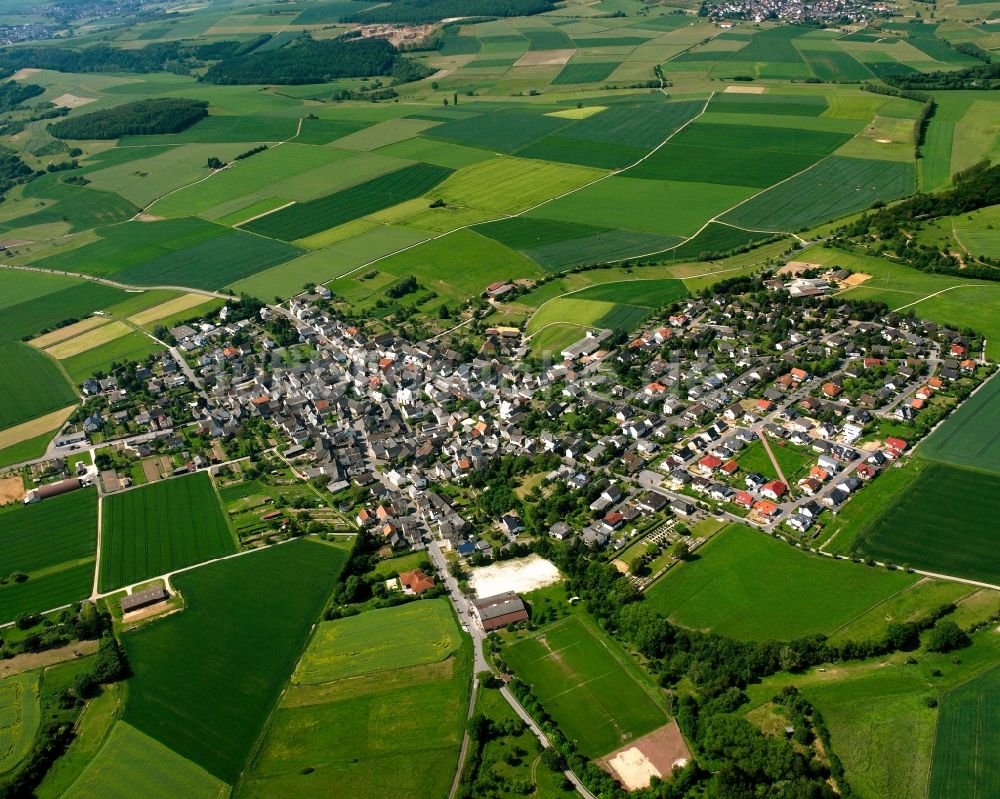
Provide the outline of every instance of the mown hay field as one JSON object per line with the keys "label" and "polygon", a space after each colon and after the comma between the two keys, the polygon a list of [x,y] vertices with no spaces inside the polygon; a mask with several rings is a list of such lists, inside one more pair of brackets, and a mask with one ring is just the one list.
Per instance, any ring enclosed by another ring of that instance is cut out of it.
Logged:
{"label": "mown hay field", "polygon": [[292,680],[297,684],[319,684],[371,672],[390,670],[441,660],[458,649],[461,641],[452,612],[445,600],[432,600],[372,612],[357,616],[320,624]]}
{"label": "mown hay field", "polygon": [[235,552],[236,546],[207,473],[198,473],[111,495],[105,498],[103,510],[104,522],[100,584],[102,592],[125,586],[193,564]]}
{"label": "mown hay field", "polygon": [[121,795],[122,786],[126,786],[131,795],[154,796],[166,799],[215,799],[225,795],[228,785],[191,761],[186,759],[155,739],[123,721],[117,721],[94,758],[83,768],[79,776],[62,796],[66,799],[86,799],[97,796],[111,797]]}

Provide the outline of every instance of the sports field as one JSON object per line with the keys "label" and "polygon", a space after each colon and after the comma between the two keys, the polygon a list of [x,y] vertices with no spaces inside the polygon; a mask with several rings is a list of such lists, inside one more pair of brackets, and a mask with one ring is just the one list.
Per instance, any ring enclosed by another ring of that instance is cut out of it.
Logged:
{"label": "sports field", "polygon": [[206,472],[164,481],[105,497],[103,507],[102,559],[100,581],[101,590],[106,591],[125,586],[193,564],[235,552],[236,544],[223,515],[213,486]]}
{"label": "sports field", "polygon": [[344,550],[323,544],[301,540],[198,568],[173,579],[173,585],[187,601],[184,612],[126,635],[123,642],[136,675],[130,682],[123,720],[231,785],[238,777],[307,640],[311,626],[318,615],[347,556]]}
{"label": "sports field", "polygon": [[377,671],[397,669],[442,660],[457,649],[461,642],[452,612],[444,600],[409,604],[396,608],[373,611],[367,614],[321,624],[297,669],[293,682],[306,685],[324,683]]}
{"label": "sports field", "polygon": [[879,602],[915,582],[915,576],[810,555],[742,525],[732,524],[697,551],[697,558],[669,572],[646,591],[647,600],[672,621],[684,626],[751,640],[789,640],[812,634],[831,632]]}
{"label": "sports field", "polygon": [[[467,709],[470,674],[471,645],[462,637],[447,600],[435,599],[324,623],[310,644],[292,686],[285,694],[239,794],[246,797],[277,799],[323,795],[339,795],[370,799],[392,795],[444,796],[453,778]],[[310,668],[311,680],[299,683],[303,668]],[[338,625],[348,626],[342,635],[337,632]],[[362,663],[352,662],[356,651]]]}
{"label": "sports field", "polygon": [[1000,429],[996,423],[1000,410],[1000,380],[993,378],[936,429],[933,434],[920,444],[918,450],[921,457],[958,466],[969,467],[1000,474]]}
{"label": "sports field", "polygon": [[1000,791],[1000,765],[995,756],[1000,744],[1000,667],[996,667],[957,688],[945,696],[941,703],[936,733],[929,794],[930,799],[948,799],[961,796],[974,797],[996,796]]}
{"label": "sports field", "polygon": [[94,489],[84,489],[26,506],[13,506],[0,510],[0,570],[7,575],[17,572],[28,574],[28,580],[21,582],[12,582],[0,588],[0,622],[12,620],[18,613],[48,610],[89,596],[92,589],[97,531],[97,504]]}
{"label": "sports field", "polygon": [[518,678],[530,685],[537,699],[584,755],[594,758],[614,750],[624,741],[647,733],[666,723],[668,718],[661,692],[642,675],[617,644],[603,635],[593,622],[577,616],[571,616],[547,627],[537,635],[514,642],[504,649],[504,658]]}
{"label": "sports field", "polygon": [[1000,513],[1000,475],[932,463],[924,469],[909,490],[858,536],[852,547],[859,554],[940,573],[1000,584],[1000,559],[997,528],[993,521]]}

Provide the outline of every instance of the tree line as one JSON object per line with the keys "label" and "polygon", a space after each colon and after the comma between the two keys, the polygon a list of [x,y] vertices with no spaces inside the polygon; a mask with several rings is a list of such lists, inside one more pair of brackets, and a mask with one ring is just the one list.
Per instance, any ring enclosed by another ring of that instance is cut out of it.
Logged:
{"label": "tree line", "polygon": [[402,57],[391,43],[384,39],[363,39],[316,41],[308,38],[279,49],[254,52],[221,60],[209,68],[203,77],[204,81],[219,84],[302,84],[321,83],[343,78],[389,75],[400,83],[418,79],[430,73],[425,67]]}
{"label": "tree line", "polygon": [[141,100],[63,120],[49,125],[48,130],[53,137],[64,139],[113,139],[128,135],[179,133],[207,115],[207,101],[182,98],[155,98]]}
{"label": "tree line", "polygon": [[427,24],[454,17],[508,17],[536,15],[553,10],[555,6],[552,0],[396,0],[391,2],[346,16],[343,21],[367,24],[378,23],[398,23]]}
{"label": "tree line", "polygon": [[891,206],[880,207],[838,230],[837,236],[849,239],[874,238],[880,242],[880,250],[891,254],[911,266],[922,271],[961,275],[965,277],[1000,281],[999,260],[982,257],[979,263],[970,259],[963,262],[956,256],[935,246],[921,243],[911,234],[924,222],[941,217],[958,215],[1000,203],[1000,164],[992,165],[987,159],[953,175],[953,189],[933,194],[918,194]]}

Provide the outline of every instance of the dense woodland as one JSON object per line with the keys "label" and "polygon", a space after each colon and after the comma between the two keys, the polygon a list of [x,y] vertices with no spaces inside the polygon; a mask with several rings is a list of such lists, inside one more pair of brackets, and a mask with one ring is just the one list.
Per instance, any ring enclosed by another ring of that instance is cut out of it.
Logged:
{"label": "dense woodland", "polygon": [[988,90],[1000,88],[1000,63],[992,63],[955,71],[911,72],[913,73],[887,75],[883,77],[884,81],[896,87],[903,89],[930,90]]}
{"label": "dense woodland", "polygon": [[4,194],[14,186],[32,179],[36,174],[19,156],[17,152],[8,147],[0,146],[0,201]]}
{"label": "dense woodland", "polygon": [[177,133],[187,128],[207,115],[207,102],[183,98],[156,98],[137,101],[67,119],[51,124],[48,129],[54,137],[64,139],[114,139],[127,135]]}
{"label": "dense woodland", "polygon": [[891,206],[866,214],[838,231],[839,236],[859,242],[876,239],[879,253],[889,254],[922,271],[951,274],[990,280],[1000,280],[1000,271],[991,259],[984,258],[978,263],[970,259],[964,260],[956,255],[919,242],[913,235],[921,223],[941,217],[957,215],[1000,203],[1000,164],[992,165],[986,160],[954,175],[952,189],[934,194],[918,194]]}
{"label": "dense woodland", "polygon": [[389,75],[399,82],[414,80],[429,74],[425,68],[400,56],[392,44],[383,39],[364,39],[321,41],[306,39],[297,44],[274,50],[260,51],[222,60],[210,67],[203,77],[205,81],[220,84],[300,84],[321,83],[341,78]]}
{"label": "dense woodland", "polygon": [[345,17],[343,21],[369,23],[402,23],[427,24],[454,17],[502,17],[529,16],[551,11],[555,7],[551,0],[397,0]]}
{"label": "dense woodland", "polygon": [[15,110],[25,102],[43,93],[45,89],[41,86],[34,84],[25,84],[15,81],[7,81],[0,84],[0,114]]}

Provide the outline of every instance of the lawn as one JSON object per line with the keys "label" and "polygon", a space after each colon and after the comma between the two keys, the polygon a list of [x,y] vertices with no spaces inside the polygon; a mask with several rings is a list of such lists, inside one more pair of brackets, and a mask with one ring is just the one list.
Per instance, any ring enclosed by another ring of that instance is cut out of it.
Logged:
{"label": "lawn", "polygon": [[361,615],[335,621],[321,623],[293,678],[293,684],[318,684],[374,672],[393,670],[442,660],[455,652],[462,642],[451,609],[445,599],[408,604],[394,608],[372,611]]}
{"label": "lawn", "polygon": [[86,799],[98,796],[108,799],[124,799],[133,796],[157,797],[161,799],[213,799],[225,795],[228,786],[207,771],[126,722],[117,721],[96,755],[62,796],[66,799]]}
{"label": "lawn", "polygon": [[718,633],[748,640],[787,640],[818,633],[829,633],[917,580],[914,576],[809,555],[775,539],[741,525],[731,525],[697,551],[698,558],[672,570],[646,592],[647,600],[674,622],[694,629],[710,629]]}
{"label": "lawn", "polygon": [[995,668],[964,684],[945,696],[941,704],[936,732],[929,795],[933,799],[948,799],[961,796],[974,797],[996,796],[1000,791],[1000,767],[995,756],[1000,744],[1000,666]]}
{"label": "lawn", "polygon": [[246,223],[242,229],[288,241],[303,238],[422,195],[452,173],[452,169],[425,164],[416,164],[323,197],[287,207]]}
{"label": "lawn", "polygon": [[921,471],[919,479],[856,538],[852,547],[859,554],[932,571],[1000,584],[1000,558],[997,533],[993,520],[1000,516],[1000,476],[933,463]]}
{"label": "lawn", "polygon": [[[787,445],[783,446],[777,442],[769,441],[772,452],[786,478],[790,484],[794,484],[798,478],[804,476],[807,467],[813,464],[816,458],[814,454]],[[753,442],[738,457],[739,464],[744,473],[757,472],[770,479],[780,479],[767,452],[761,442]]]}
{"label": "lawn", "polygon": [[[467,709],[470,680],[471,645],[463,639],[446,600],[421,601],[389,610],[367,611],[360,616],[324,623],[331,628],[350,623],[351,628],[345,637],[320,634],[309,645],[303,664],[315,658],[345,665],[325,671],[334,680],[317,684],[293,684],[283,697],[249,773],[241,785],[240,796],[280,799],[329,795],[373,799],[385,796],[445,796],[453,777]],[[448,642],[447,649],[429,647],[420,640],[422,633]],[[361,669],[350,662],[357,643],[368,656]],[[405,656],[403,642],[417,645],[417,651]],[[403,622],[408,622],[413,630],[404,629]]]}
{"label": "lawn", "polygon": [[637,668],[615,642],[607,638],[593,622],[577,614],[554,623],[532,636],[514,642],[504,648],[503,657],[518,678],[530,685],[536,697],[567,737],[575,742],[581,753],[588,757],[596,757],[614,750],[625,740],[643,735],[664,724],[669,720],[662,694]]}
{"label": "lawn", "polygon": [[211,481],[205,472],[168,480],[105,497],[103,511],[102,564],[100,579],[101,591],[107,591],[236,551],[235,542],[223,515]]}
{"label": "lawn", "polygon": [[1000,379],[994,377],[937,428],[930,437],[921,442],[918,451],[921,457],[957,466],[969,467],[1000,474],[1000,437],[997,430],[997,419],[1000,414]]}
{"label": "lawn", "polygon": [[21,342],[0,344],[0,372],[9,376],[17,375],[17,379],[6,379],[0,390],[0,429],[16,425],[50,413],[73,403],[78,399],[62,372],[53,360],[44,354]]}
{"label": "lawn", "polygon": [[307,640],[311,626],[319,614],[346,559],[344,550],[311,541],[295,541],[244,556],[212,564],[173,578],[173,585],[186,599],[184,612],[126,635],[123,642],[136,676],[131,680],[123,719],[225,782],[236,782]]}
{"label": "lawn", "polygon": [[575,300],[595,300],[636,305],[652,308],[662,307],[687,296],[687,291],[682,281],[675,279],[640,279],[604,283],[581,290],[570,295]]}

